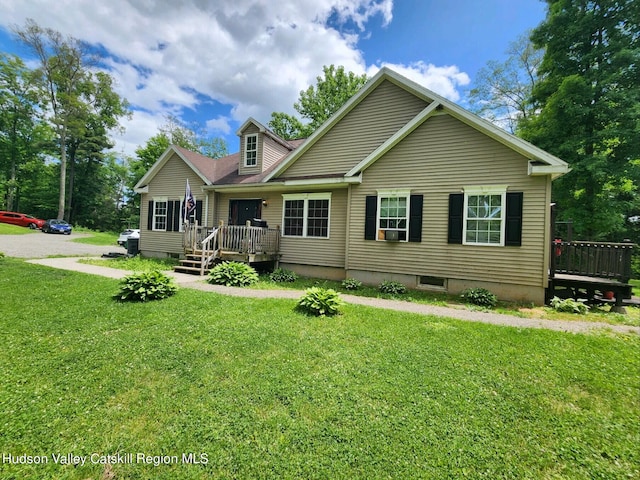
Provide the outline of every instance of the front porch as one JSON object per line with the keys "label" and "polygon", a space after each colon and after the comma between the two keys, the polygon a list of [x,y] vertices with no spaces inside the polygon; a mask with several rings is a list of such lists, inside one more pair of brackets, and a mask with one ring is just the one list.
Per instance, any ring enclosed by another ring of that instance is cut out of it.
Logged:
{"label": "front porch", "polygon": [[270,228],[262,226],[255,226],[248,222],[244,225],[225,225],[222,221],[217,227],[200,226],[196,224],[190,225],[185,229],[183,236],[183,245],[185,257],[178,266],[174,267],[174,271],[199,275],[206,275],[214,264],[221,261],[237,261],[252,264],[266,262],[273,262],[277,267],[280,257],[280,228]]}

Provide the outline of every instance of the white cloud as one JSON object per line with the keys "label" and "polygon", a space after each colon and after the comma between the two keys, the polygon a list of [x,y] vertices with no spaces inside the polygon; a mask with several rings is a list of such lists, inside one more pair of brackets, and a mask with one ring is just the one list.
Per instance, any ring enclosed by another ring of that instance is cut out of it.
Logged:
{"label": "white cloud", "polygon": [[379,71],[379,69],[386,66],[415,82],[454,102],[460,101],[460,94],[458,88],[470,84],[470,78],[465,72],[461,72],[457,66],[446,66],[440,67],[419,61],[409,65],[395,64],[384,62],[378,66],[371,66],[368,70],[368,75],[372,76]]}
{"label": "white cloud", "polygon": [[230,118],[222,116],[217,117],[206,121],[206,125],[207,129],[211,131],[215,134],[220,134],[226,135],[231,133],[232,129],[230,123]]}
{"label": "white cloud", "polygon": [[[291,111],[300,91],[315,82],[324,65],[336,64],[356,73],[375,73],[376,67],[367,67],[357,40],[368,35],[368,22],[385,25],[392,21],[393,0],[230,0],[213,2],[209,0],[111,0],[107,3],[88,0],[66,0],[62,9],[47,0],[0,0],[0,24],[7,28],[13,25],[22,26],[27,18],[33,18],[37,23],[93,44],[100,44],[115,57],[107,64],[117,82],[117,90],[135,108],[140,109],[126,125],[126,132],[121,141],[128,153],[154,135],[167,114],[179,115],[184,110],[193,110],[208,105],[227,105],[225,111],[216,110],[207,115],[207,128],[227,134],[250,116],[267,123],[273,111]],[[455,67],[438,67],[420,62],[408,65],[389,65],[401,73],[451,99],[458,100],[457,87],[468,83],[468,77]],[[328,20],[346,27],[339,29],[329,27]]]}

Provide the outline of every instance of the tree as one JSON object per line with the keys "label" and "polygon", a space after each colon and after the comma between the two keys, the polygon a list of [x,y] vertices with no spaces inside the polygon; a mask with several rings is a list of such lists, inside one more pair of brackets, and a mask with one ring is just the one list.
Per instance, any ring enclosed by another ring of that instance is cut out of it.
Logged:
{"label": "tree", "polygon": [[[105,152],[114,146],[109,136],[109,132],[119,126],[119,118],[128,115],[128,104],[113,89],[113,79],[102,71],[91,75],[92,79],[85,87],[82,97],[89,107],[80,114],[69,124],[67,146],[67,191],[65,218],[71,222],[75,221],[77,216],[83,216],[83,206],[90,202],[90,197],[95,191],[91,190],[82,195],[76,195],[75,185],[77,171],[81,174],[78,179],[82,183],[92,183],[91,175],[99,175],[99,168],[78,168],[78,165],[92,163],[101,164],[105,156]],[[74,202],[74,198],[82,199],[81,203]]]}
{"label": "tree", "polygon": [[65,202],[68,130],[71,123],[86,106],[80,100],[81,85],[85,83],[88,72],[86,68],[86,55],[84,47],[79,41],[70,37],[66,39],[57,31],[40,27],[30,18],[23,29],[14,28],[17,36],[36,56],[40,64],[37,73],[46,89],[48,104],[52,112],[51,121],[58,136],[60,160],[60,178],[59,187],[58,218],[64,218],[65,210]]}
{"label": "tree", "polygon": [[277,134],[285,139],[304,138],[309,136],[352,97],[368,80],[365,74],[359,76],[352,72],[345,72],[343,65],[338,67],[331,65],[323,67],[324,78],[318,76],[316,86],[310,86],[305,90],[300,91],[299,101],[294,104],[294,109],[305,119],[309,121],[306,125],[294,116],[281,112],[273,112],[268,126]]}
{"label": "tree", "polygon": [[44,143],[50,139],[48,132],[39,114],[40,107],[38,99],[42,92],[36,87],[30,71],[18,57],[0,54],[0,180],[4,179],[4,187],[7,210],[17,210],[19,201],[18,194],[21,178],[20,172],[23,164],[36,158]]}
{"label": "tree", "polygon": [[529,37],[530,31],[520,36],[516,41],[512,42],[506,52],[508,56],[507,60],[503,62],[492,60],[478,72],[473,88],[470,92],[469,97],[473,112],[483,117],[515,134],[519,121],[526,119],[534,113],[531,101],[531,93],[537,81],[537,72],[542,59],[543,50],[534,47]]}
{"label": "tree", "polygon": [[520,131],[524,138],[569,162],[572,171],[554,183],[554,196],[562,219],[573,219],[575,234],[591,240],[618,239],[627,232],[626,218],[639,208],[638,189],[640,182],[640,45],[640,2],[633,0],[546,0],[548,4],[547,18],[533,31],[531,38],[535,47],[546,49],[539,70],[540,79],[533,88],[532,97],[537,115],[522,121]]}

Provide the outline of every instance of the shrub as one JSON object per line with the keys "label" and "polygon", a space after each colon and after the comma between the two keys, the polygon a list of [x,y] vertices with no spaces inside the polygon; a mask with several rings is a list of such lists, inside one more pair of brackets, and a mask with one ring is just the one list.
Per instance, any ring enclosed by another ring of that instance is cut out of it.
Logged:
{"label": "shrub", "polygon": [[172,278],[159,271],[155,271],[135,273],[127,276],[122,279],[120,289],[120,293],[114,297],[121,301],[133,301],[142,302],[166,298],[176,293],[177,287],[174,283]]}
{"label": "shrub", "polygon": [[356,279],[352,278],[348,278],[343,280],[341,284],[344,289],[349,290],[357,290],[361,288],[362,286],[362,282]]}
{"label": "shrub", "polygon": [[563,300],[558,297],[553,297],[550,303],[551,307],[555,310],[559,312],[573,313],[580,314],[587,314],[589,307],[583,303],[569,298]]}
{"label": "shrub", "polygon": [[208,281],[209,283],[230,286],[235,286],[242,287],[250,285],[258,281],[259,277],[255,269],[247,264],[239,262],[224,262],[217,265],[210,271]]}
{"label": "shrub", "polygon": [[470,288],[462,292],[461,297],[464,301],[480,306],[490,308],[494,307],[497,303],[497,297],[493,293],[486,289],[482,288]]}
{"label": "shrub", "polygon": [[5,256],[4,252],[0,252],[0,259],[4,258]]}
{"label": "shrub", "polygon": [[308,314],[319,316],[332,316],[339,313],[339,307],[344,304],[336,291],[332,289],[325,289],[317,287],[312,287],[305,290],[305,293],[299,300],[296,308]]}
{"label": "shrub", "polygon": [[395,281],[391,281],[385,280],[378,287],[381,292],[390,294],[395,295],[400,295],[406,293],[406,286],[403,284]]}
{"label": "shrub", "polygon": [[298,277],[295,272],[280,268],[273,271],[269,276],[270,280],[276,282],[280,283],[289,282],[295,282]]}

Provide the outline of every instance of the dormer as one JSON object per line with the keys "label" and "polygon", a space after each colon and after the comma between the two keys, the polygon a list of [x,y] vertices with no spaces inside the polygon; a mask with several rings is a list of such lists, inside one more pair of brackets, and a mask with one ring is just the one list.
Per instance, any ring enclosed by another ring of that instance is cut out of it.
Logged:
{"label": "dormer", "polygon": [[294,148],[289,143],[279,137],[253,118],[249,118],[238,130],[236,133],[239,137],[240,143],[240,152],[238,170],[238,175],[253,175],[258,174],[266,170],[288,153]]}

